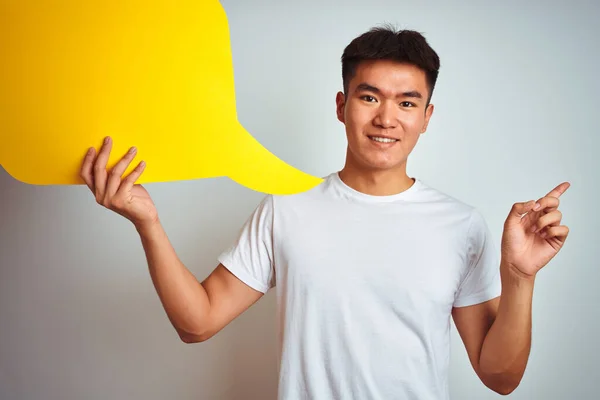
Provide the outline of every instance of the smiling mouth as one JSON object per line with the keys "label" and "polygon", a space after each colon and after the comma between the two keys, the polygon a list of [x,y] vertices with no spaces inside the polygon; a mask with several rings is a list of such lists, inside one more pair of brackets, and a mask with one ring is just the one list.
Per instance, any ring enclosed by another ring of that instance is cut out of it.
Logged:
{"label": "smiling mouth", "polygon": [[393,143],[398,141],[398,139],[381,137],[375,136],[367,136],[373,141],[383,143]]}

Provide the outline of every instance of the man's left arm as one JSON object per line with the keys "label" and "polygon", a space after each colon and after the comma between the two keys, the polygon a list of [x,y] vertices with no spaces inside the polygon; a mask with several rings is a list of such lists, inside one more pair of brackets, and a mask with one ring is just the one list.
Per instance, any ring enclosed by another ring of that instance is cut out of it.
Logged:
{"label": "man's left arm", "polygon": [[499,297],[483,303],[471,306],[454,308],[452,314],[455,324],[467,351],[468,356],[475,371],[483,383],[489,388],[500,394],[509,394],[516,389],[522,379],[529,357],[531,342],[533,280],[524,280],[507,273],[502,272],[502,293]]}
{"label": "man's left arm", "polygon": [[532,305],[535,276],[561,249],[569,232],[568,227],[561,225],[562,214],[558,209],[560,196],[569,188],[569,183],[562,183],[540,200],[514,204],[505,223],[502,241],[500,272],[502,288],[501,296],[486,302],[470,306],[453,308],[452,315],[459,334],[464,343],[471,363],[478,376],[485,385],[499,394],[508,394],[515,390],[522,378],[528,361],[531,345]]}

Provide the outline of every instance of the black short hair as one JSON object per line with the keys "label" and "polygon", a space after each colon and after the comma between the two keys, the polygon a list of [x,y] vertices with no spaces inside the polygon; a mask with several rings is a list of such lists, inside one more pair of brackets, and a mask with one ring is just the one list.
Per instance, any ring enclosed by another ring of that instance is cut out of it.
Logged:
{"label": "black short hair", "polygon": [[415,30],[396,30],[393,26],[386,25],[379,27],[375,27],[352,40],[345,49],[341,58],[344,93],[347,95],[349,83],[356,72],[357,67],[361,61],[370,60],[391,60],[414,65],[425,72],[429,91],[427,102],[429,104],[439,74],[440,62],[438,54],[432,49],[423,35]]}

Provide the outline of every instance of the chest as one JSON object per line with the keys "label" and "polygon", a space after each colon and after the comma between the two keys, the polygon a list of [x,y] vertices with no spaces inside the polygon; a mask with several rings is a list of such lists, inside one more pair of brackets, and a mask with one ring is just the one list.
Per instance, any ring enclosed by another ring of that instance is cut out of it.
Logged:
{"label": "chest", "polygon": [[375,304],[392,307],[405,307],[409,304],[424,310],[433,308],[446,310],[450,309],[465,269],[465,240],[459,223],[443,213],[437,216],[415,210],[394,209],[389,211],[356,209],[346,210],[337,208],[304,216],[301,212],[286,215],[276,230],[275,263],[278,284],[323,302],[348,301],[357,297]]}

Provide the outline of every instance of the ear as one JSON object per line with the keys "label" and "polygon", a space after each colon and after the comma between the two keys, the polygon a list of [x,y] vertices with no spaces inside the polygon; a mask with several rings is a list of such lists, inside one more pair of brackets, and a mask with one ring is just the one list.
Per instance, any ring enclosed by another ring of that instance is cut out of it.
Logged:
{"label": "ear", "polygon": [[422,128],[420,133],[422,134],[426,132],[429,122],[434,110],[434,106],[433,104],[429,104],[425,112],[425,117],[424,124]]}
{"label": "ear", "polygon": [[336,98],[336,110],[337,118],[340,122],[345,123],[345,117],[344,113],[345,107],[345,97],[344,93],[340,91],[340,92],[337,93]]}

